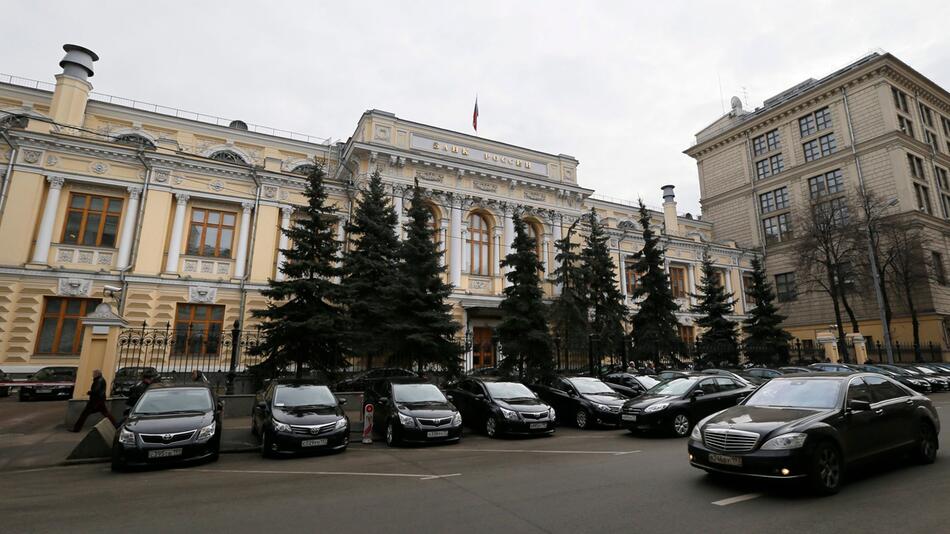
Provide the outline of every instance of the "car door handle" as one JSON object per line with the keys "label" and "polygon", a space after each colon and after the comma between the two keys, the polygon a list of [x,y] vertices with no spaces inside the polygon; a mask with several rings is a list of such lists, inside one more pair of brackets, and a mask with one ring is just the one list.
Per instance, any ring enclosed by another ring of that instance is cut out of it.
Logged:
{"label": "car door handle", "polygon": [[915,404],[914,403],[913,399],[907,399],[906,401],[905,399],[905,404],[911,405]]}
{"label": "car door handle", "polygon": [[883,409],[877,409],[875,410],[874,411],[875,415],[881,415],[885,412],[884,411]]}

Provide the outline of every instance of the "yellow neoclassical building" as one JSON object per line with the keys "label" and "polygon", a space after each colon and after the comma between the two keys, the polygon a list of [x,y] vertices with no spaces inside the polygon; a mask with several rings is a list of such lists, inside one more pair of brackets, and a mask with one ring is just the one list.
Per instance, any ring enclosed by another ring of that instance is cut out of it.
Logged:
{"label": "yellow neoclassical building", "polygon": [[[538,251],[548,273],[554,270],[554,244],[572,223],[593,206],[608,228],[622,291],[629,295],[636,282],[630,263],[642,244],[634,203],[599,198],[578,183],[578,160],[565,154],[550,154],[409,121],[383,110],[366,111],[345,143],[94,93],[90,82],[98,56],[83,47],[68,45],[54,84],[0,75],[0,160],[3,182],[0,191],[0,368],[9,369],[77,363],[82,319],[115,286],[121,315],[134,327],[162,328],[205,335],[226,331],[235,320],[253,329],[252,311],[266,305],[260,293],[283,261],[279,249],[289,246],[281,230],[292,224],[303,202],[304,177],[317,161],[329,171],[328,191],[337,213],[337,238],[345,242],[344,228],[361,186],[377,168],[389,187],[400,219],[404,220],[408,188],[416,179],[426,189],[453,292],[453,311],[474,347],[466,356],[466,367],[491,366],[499,356],[491,336],[500,316],[504,269],[499,265],[513,237],[512,213],[522,213],[539,242]],[[713,226],[697,217],[677,214],[673,185],[663,189],[663,208],[651,211],[663,237],[673,290],[681,307],[681,335],[690,341],[696,334],[688,308],[699,277],[699,260],[707,249],[721,271],[726,288],[737,296],[737,319],[749,306],[744,292],[751,253],[730,242],[711,242]],[[177,343],[203,359],[228,359],[220,345]],[[545,294],[553,297],[558,289],[546,281]]]}

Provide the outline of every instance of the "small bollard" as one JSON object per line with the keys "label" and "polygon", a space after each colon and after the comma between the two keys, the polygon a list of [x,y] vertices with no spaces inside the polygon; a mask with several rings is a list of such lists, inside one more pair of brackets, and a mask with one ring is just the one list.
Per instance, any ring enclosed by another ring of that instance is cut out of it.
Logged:
{"label": "small bollard", "polygon": [[374,408],[372,404],[366,404],[364,408],[364,414],[362,442],[364,444],[372,444],[373,416]]}

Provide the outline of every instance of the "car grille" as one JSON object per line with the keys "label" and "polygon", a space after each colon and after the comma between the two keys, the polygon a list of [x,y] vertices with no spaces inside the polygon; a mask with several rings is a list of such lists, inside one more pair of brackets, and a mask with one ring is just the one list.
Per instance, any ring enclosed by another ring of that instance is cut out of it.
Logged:
{"label": "car grille", "polygon": [[447,418],[434,419],[430,419],[418,418],[418,424],[431,427],[436,427],[449,425],[452,421],[453,417],[445,417]]}
{"label": "car grille", "polygon": [[622,407],[620,406],[614,406],[608,405],[608,412],[614,414],[619,414],[621,411]]}
{"label": "car grille", "polygon": [[746,452],[752,450],[755,446],[760,436],[756,433],[727,429],[709,429],[704,432],[704,441],[707,446],[725,452]]}
{"label": "car grille", "polygon": [[316,435],[328,431],[334,427],[336,423],[327,423],[329,424],[317,425],[290,425],[293,433],[297,434]]}
{"label": "car grille", "polygon": [[640,414],[643,410],[639,408],[634,408],[630,407],[632,408],[625,408],[623,409],[623,413],[628,414]]}
{"label": "car grille", "polygon": [[525,419],[541,420],[546,419],[548,415],[547,411],[543,412],[521,412],[521,416]]}
{"label": "car grille", "polygon": [[195,429],[190,431],[170,434],[140,434],[143,442],[153,444],[169,444],[188,440],[196,433]]}

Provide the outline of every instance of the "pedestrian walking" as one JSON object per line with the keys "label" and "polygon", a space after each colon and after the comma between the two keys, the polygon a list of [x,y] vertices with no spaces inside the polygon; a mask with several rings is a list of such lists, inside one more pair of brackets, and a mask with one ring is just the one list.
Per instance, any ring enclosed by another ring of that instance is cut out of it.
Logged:
{"label": "pedestrian walking", "polygon": [[147,369],[143,374],[141,381],[130,388],[126,404],[131,409],[148,388],[151,385],[158,379],[157,373],[151,369]]}
{"label": "pedestrian walking", "polygon": [[90,389],[87,393],[89,397],[87,403],[72,430],[74,432],[79,432],[85,423],[89,415],[97,412],[100,413],[111,422],[114,427],[119,426],[109,411],[105,403],[106,399],[107,385],[105,380],[102,376],[101,370],[97,369],[93,371],[93,380]]}
{"label": "pedestrian walking", "polygon": [[191,378],[192,382],[205,384],[209,384],[209,380],[206,376],[202,371],[198,369],[194,369],[191,374]]}

